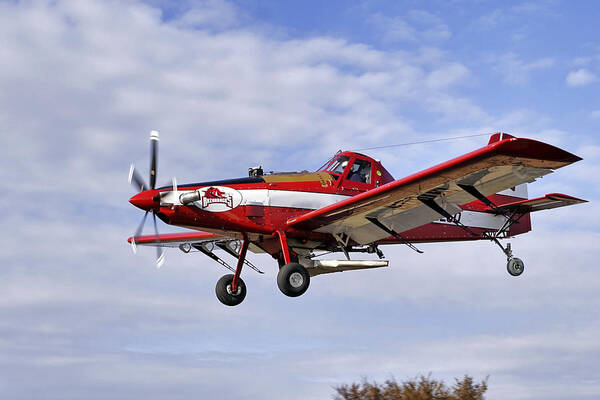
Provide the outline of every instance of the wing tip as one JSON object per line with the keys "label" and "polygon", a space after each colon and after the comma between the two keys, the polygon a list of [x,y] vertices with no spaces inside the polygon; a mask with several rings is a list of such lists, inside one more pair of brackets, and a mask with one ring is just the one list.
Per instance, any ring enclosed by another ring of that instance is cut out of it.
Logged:
{"label": "wing tip", "polygon": [[545,195],[547,196],[545,197],[552,198],[565,199],[571,202],[576,203],[586,203],[590,201],[561,193],[550,193]]}
{"label": "wing tip", "polygon": [[[566,165],[574,163],[584,159],[563,149],[550,144],[532,139],[524,138],[519,138],[506,134],[493,134],[491,137],[498,136],[497,140],[490,139],[488,146],[494,147],[500,154],[514,155],[549,161],[556,162]],[[500,141],[501,135],[504,135]]]}

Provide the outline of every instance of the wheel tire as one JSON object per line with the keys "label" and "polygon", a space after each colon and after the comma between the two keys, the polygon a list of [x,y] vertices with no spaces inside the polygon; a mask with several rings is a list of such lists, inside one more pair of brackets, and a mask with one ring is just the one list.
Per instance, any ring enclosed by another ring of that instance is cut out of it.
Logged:
{"label": "wheel tire", "polygon": [[517,276],[521,275],[524,271],[524,264],[522,260],[518,258],[511,258],[510,260],[509,258],[507,265],[507,269],[508,273],[512,276]]}
{"label": "wheel tire", "polygon": [[290,297],[296,297],[305,293],[309,286],[310,282],[310,276],[307,270],[303,266],[298,263],[289,263],[280,268],[277,278],[278,286],[282,293]]}
{"label": "wheel tire", "polygon": [[230,306],[235,306],[241,303],[244,299],[247,293],[245,284],[241,277],[238,277],[237,282],[237,293],[232,293],[231,288],[231,284],[233,280],[234,274],[228,274],[220,278],[216,285],[215,291],[217,297],[219,301],[225,305]]}

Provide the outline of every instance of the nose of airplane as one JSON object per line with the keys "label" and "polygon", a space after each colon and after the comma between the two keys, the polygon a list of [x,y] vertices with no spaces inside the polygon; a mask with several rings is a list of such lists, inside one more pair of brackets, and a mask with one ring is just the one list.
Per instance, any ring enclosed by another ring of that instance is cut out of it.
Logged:
{"label": "nose of airplane", "polygon": [[135,206],[143,210],[149,211],[159,206],[158,190],[146,190],[135,195],[130,198],[129,202]]}

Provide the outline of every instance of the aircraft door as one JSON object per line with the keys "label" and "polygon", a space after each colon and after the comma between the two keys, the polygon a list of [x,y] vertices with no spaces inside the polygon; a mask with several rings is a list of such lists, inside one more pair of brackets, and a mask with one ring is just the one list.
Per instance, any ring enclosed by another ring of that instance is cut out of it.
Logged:
{"label": "aircraft door", "polygon": [[342,192],[353,192],[351,193],[361,192],[372,189],[374,186],[372,176],[373,170],[371,161],[355,158],[351,166],[346,170],[340,188]]}

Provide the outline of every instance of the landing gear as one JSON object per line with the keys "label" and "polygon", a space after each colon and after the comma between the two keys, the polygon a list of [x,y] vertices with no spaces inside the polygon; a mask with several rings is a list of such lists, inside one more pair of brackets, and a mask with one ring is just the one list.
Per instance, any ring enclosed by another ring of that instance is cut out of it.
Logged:
{"label": "landing gear", "polygon": [[237,266],[234,274],[229,274],[224,276],[217,282],[215,292],[219,301],[225,305],[230,306],[234,306],[240,304],[244,299],[246,295],[246,286],[240,275],[244,264],[247,251],[249,245],[249,241],[247,235],[243,234],[242,246],[239,252]]}
{"label": "landing gear", "polygon": [[507,264],[507,270],[510,275],[514,276],[518,276],[522,274],[524,270],[524,264],[522,260],[521,259],[514,257],[516,258],[509,258]]}
{"label": "landing gear", "polygon": [[246,295],[246,286],[243,280],[238,277],[237,282],[237,287],[235,291],[233,290],[232,285],[234,274],[228,274],[220,278],[216,285],[216,290],[215,288],[216,295],[219,301],[225,305],[230,306],[235,306],[241,303],[244,299]]}
{"label": "landing gear", "polygon": [[278,286],[282,293],[290,297],[296,297],[305,293],[309,286],[310,282],[310,276],[305,267],[298,263],[292,262],[286,236],[283,231],[275,231],[279,239],[282,252],[284,265],[280,268],[277,279]]}
{"label": "landing gear", "polygon": [[[434,189],[417,197],[421,202],[470,234],[475,238],[489,239],[498,245],[506,255],[507,259],[507,269],[510,275],[514,276],[518,276],[522,274],[524,270],[524,264],[522,260],[513,256],[510,243],[505,247],[500,243],[499,239],[508,237],[510,232],[510,227],[519,221],[523,216],[528,214],[528,212],[521,212],[518,208],[512,212],[508,212],[497,206],[487,197],[482,194],[476,187],[465,183],[457,183],[457,186],[488,206],[492,212],[505,218],[504,224],[495,232],[485,232],[481,237],[477,234],[457,220],[447,211],[438,204],[434,199],[441,194],[440,188]],[[382,226],[380,222],[373,218],[367,218],[376,225],[380,227],[388,233],[395,233],[392,231],[387,231],[385,226]]]}
{"label": "landing gear", "polygon": [[282,293],[290,297],[296,297],[305,293],[309,286],[310,282],[310,276],[307,270],[300,263],[289,263],[280,268],[277,278],[277,284]]}
{"label": "landing gear", "polygon": [[506,248],[502,246],[498,239],[492,237],[491,240],[495,242],[502,250],[506,254],[507,258],[507,269],[508,273],[512,276],[520,276],[524,271],[524,262],[519,258],[513,256],[512,249],[510,243],[507,244]]}

